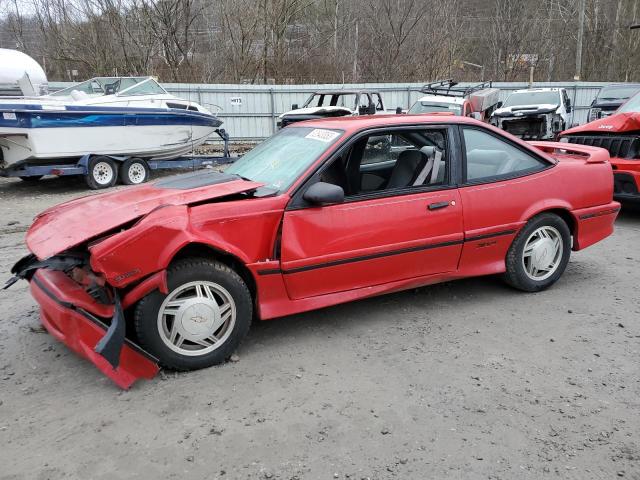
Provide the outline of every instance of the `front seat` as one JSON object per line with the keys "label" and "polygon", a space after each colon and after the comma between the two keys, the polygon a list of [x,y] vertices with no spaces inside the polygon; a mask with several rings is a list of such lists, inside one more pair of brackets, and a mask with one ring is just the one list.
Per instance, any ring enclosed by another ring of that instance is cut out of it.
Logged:
{"label": "front seat", "polygon": [[[406,150],[400,153],[393,170],[388,183],[387,188],[401,188],[414,185],[422,185],[426,183],[436,183],[441,169],[441,154],[435,147],[429,146],[425,146],[418,150]],[[430,173],[431,179],[427,180]]]}
{"label": "front seat", "polygon": [[412,184],[418,170],[422,166],[426,160],[425,154],[418,150],[404,150],[399,155],[397,159],[387,185],[387,188],[401,188],[406,187]]}

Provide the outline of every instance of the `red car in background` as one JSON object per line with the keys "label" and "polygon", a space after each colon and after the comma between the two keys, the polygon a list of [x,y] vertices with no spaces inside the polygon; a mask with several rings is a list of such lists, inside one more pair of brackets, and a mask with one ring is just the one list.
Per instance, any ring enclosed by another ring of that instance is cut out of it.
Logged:
{"label": "red car in background", "polygon": [[589,123],[569,129],[561,133],[559,137],[561,142],[601,147],[609,151],[611,164],[614,171],[614,198],[622,202],[640,203],[640,93],[638,93],[621,106],[613,115],[593,121]]}
{"label": "red car in background", "polygon": [[264,320],[399,290],[470,276],[501,274],[509,285],[524,291],[541,291],[560,279],[572,250],[581,250],[610,235],[620,205],[612,200],[612,173],[606,151],[592,147],[540,142],[526,143],[498,129],[467,117],[428,115],[395,115],[315,120],[291,125],[256,147],[222,173],[210,171],[195,172],[120,191],[78,199],[50,209],[38,216],[26,236],[31,254],[13,266],[14,279],[26,278],[40,307],[42,321],[49,332],[88,359],[124,389],[138,378],[152,378],[160,364],[178,370],[202,368],[225,361],[239,345],[254,318]]}

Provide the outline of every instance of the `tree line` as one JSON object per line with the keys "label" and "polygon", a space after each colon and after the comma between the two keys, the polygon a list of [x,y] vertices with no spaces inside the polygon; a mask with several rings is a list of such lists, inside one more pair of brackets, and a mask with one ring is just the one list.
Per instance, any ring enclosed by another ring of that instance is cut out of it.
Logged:
{"label": "tree line", "polygon": [[156,75],[164,82],[232,83],[293,83],[418,82],[451,77],[463,81],[484,80],[507,81],[566,81],[575,78],[580,11],[584,9],[580,79],[596,81],[640,81],[640,30],[629,30],[630,24],[640,23],[640,0],[213,0],[0,0],[0,47],[21,50],[37,59],[45,68],[50,80],[79,80],[98,75]]}

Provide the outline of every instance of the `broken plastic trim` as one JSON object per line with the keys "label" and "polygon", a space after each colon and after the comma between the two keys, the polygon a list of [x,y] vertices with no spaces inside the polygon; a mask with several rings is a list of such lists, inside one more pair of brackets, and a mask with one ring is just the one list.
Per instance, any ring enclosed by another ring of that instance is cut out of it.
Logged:
{"label": "broken plastic trim", "polygon": [[115,370],[118,367],[120,362],[120,354],[125,341],[126,328],[124,316],[119,296],[114,289],[114,314],[110,325],[105,334],[100,340],[96,346],[94,351],[104,357]]}
{"label": "broken plastic trim", "polygon": [[87,255],[81,254],[67,254],[59,255],[40,261],[32,253],[20,259],[11,269],[11,273],[15,274],[4,285],[3,289],[7,289],[19,280],[23,279],[30,281],[36,271],[41,268],[64,271],[86,264],[87,260]]}
{"label": "broken plastic trim", "polygon": [[[15,274],[6,283],[3,289],[7,289],[21,279],[30,281],[37,270],[42,268],[61,271],[68,271],[73,268],[87,264],[87,254],[67,254],[59,255],[40,261],[32,253],[20,259],[12,268],[11,273]],[[119,296],[115,288],[113,292],[114,300],[114,312],[111,323],[106,332],[95,347],[95,352],[101,355],[115,369],[119,366],[121,350],[125,342],[126,328],[123,310]]]}

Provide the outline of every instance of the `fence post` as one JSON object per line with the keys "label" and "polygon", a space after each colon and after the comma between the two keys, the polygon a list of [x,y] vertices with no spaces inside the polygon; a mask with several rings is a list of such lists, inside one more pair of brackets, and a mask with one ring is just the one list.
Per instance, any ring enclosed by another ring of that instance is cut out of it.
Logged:
{"label": "fence post", "polygon": [[408,111],[411,107],[411,88],[408,84],[407,86],[407,109]]}
{"label": "fence post", "polygon": [[575,81],[573,87],[573,92],[572,109],[571,124],[567,127],[571,128],[571,127],[575,122],[575,116],[577,104],[576,106],[577,88],[579,87]]}
{"label": "fence post", "polygon": [[273,88],[269,88],[270,101],[271,129],[271,131],[273,135],[276,131],[276,123],[275,119],[276,115],[275,108],[274,93]]}

